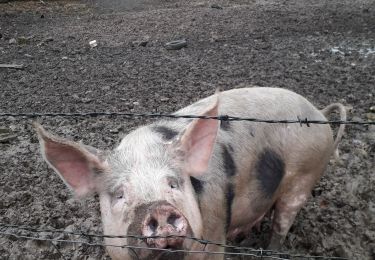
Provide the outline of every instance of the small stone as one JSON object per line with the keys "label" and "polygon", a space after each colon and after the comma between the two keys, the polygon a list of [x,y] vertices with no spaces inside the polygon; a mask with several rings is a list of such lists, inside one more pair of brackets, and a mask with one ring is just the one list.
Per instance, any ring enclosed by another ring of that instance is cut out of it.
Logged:
{"label": "small stone", "polygon": [[65,227],[64,231],[67,232],[73,232],[75,228],[73,224],[71,225],[67,225],[69,226]]}
{"label": "small stone", "polygon": [[184,39],[180,39],[182,40],[178,40],[166,43],[165,46],[166,49],[169,50],[179,50],[183,48],[187,47],[187,41]]}
{"label": "small stone", "polygon": [[96,45],[98,45],[96,40],[93,40],[89,42],[90,47],[93,48],[98,46]]}
{"label": "small stone", "polygon": [[361,140],[357,139],[353,139],[353,141],[352,141],[354,145],[358,146],[362,146],[363,144],[363,142]]}
{"label": "small stone", "polygon": [[365,237],[370,241],[374,241],[375,237],[375,232],[368,230],[366,230],[364,234]]}
{"label": "small stone", "polygon": [[54,40],[52,37],[46,37],[48,38],[44,39],[44,42],[50,42]]}
{"label": "small stone", "polygon": [[218,42],[222,41],[222,38],[218,35],[211,35],[210,42]]}
{"label": "small stone", "polygon": [[352,100],[356,97],[352,94],[349,94],[348,93],[347,98]]}
{"label": "small stone", "polygon": [[375,113],[375,106],[371,106],[369,110],[371,110],[369,111]]}
{"label": "small stone", "polygon": [[132,103],[134,104],[132,105],[137,106],[141,104],[137,101],[136,101]]}
{"label": "small stone", "polygon": [[119,133],[122,129],[122,128],[121,124],[120,126],[118,126],[108,131],[112,132],[110,133],[115,133],[115,134]]}
{"label": "small stone", "polygon": [[314,254],[318,255],[322,255],[324,251],[324,249],[319,245],[318,244],[313,252]]}
{"label": "small stone", "polygon": [[81,101],[84,103],[88,103],[92,101],[92,99],[88,98],[83,98]]}
{"label": "small stone", "polygon": [[220,10],[224,8],[222,7],[217,4],[213,4],[212,3],[211,8],[215,9],[219,9]]}
{"label": "small stone", "polygon": [[16,42],[17,42],[15,38],[11,38],[9,41],[9,44],[16,44]]}
{"label": "small stone", "polygon": [[28,44],[30,42],[30,38],[24,37],[19,37],[18,40],[18,44],[22,44],[20,45],[24,44]]}
{"label": "small stone", "polygon": [[358,149],[355,150],[357,154],[363,157],[367,157],[368,156],[368,152],[367,154],[366,150],[358,148]]}
{"label": "small stone", "polygon": [[139,46],[146,47],[148,43],[148,41],[141,41],[140,43],[139,41]]}
{"label": "small stone", "polygon": [[375,113],[367,113],[366,115],[367,119],[371,121],[375,121]]}
{"label": "small stone", "polygon": [[160,100],[160,101],[165,102],[170,100],[170,98],[166,97],[162,97]]}

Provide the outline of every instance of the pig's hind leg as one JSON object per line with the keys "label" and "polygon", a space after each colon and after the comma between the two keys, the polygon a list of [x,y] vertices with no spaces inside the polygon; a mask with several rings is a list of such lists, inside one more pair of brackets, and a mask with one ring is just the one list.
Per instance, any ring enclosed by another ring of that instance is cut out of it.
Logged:
{"label": "pig's hind leg", "polygon": [[283,243],[289,230],[293,223],[297,214],[300,210],[305,204],[311,193],[311,189],[312,189],[315,183],[318,176],[320,177],[320,174],[305,174],[296,179],[292,181],[293,185],[287,189],[280,196],[276,201],[274,205],[274,209],[272,223],[272,230],[270,243],[267,249],[274,250],[280,250]]}

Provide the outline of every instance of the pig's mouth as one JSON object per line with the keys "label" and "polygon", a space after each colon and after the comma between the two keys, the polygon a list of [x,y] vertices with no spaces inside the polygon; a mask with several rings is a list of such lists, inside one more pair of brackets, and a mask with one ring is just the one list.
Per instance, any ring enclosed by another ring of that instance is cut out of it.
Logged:
{"label": "pig's mouth", "polygon": [[133,259],[151,260],[151,259],[166,260],[171,260],[184,259],[185,255],[186,255],[185,251],[188,251],[192,248],[193,240],[184,237],[192,237],[193,234],[189,225],[188,232],[182,238],[180,235],[176,235],[176,236],[172,234],[158,237],[157,235],[150,236],[150,238],[145,238],[140,241],[139,239],[137,245],[146,249],[140,249],[132,250],[131,254],[134,256]]}

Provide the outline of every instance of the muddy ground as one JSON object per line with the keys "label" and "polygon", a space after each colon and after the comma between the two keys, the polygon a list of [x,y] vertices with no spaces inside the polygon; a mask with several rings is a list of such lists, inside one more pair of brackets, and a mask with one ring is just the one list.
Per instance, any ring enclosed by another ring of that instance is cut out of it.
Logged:
{"label": "muddy ground", "polygon": [[[375,105],[375,0],[294,0],[288,1],[202,0],[180,1],[174,0],[93,2],[68,1],[0,2],[0,63],[24,64],[24,70],[0,68],[0,112],[74,112],[97,111],[171,112],[200,98],[213,93],[217,87],[228,89],[247,85],[274,86],[291,89],[305,96],[319,108],[336,101],[344,103],[350,111],[350,118],[366,120],[373,118],[370,107]],[[375,128],[367,126],[349,126],[340,147],[341,161],[337,164],[331,163],[323,179],[313,192],[313,196],[297,217],[282,249],[287,253],[346,257],[350,259],[375,259],[375,181],[374,164]],[[37,227],[100,233],[101,227],[96,198],[81,202],[74,199],[62,182],[42,161],[36,137],[30,125],[31,119],[0,117],[0,126],[3,136],[16,135],[0,142],[0,223],[26,225]],[[48,129],[60,135],[104,149],[113,148],[121,136],[149,120],[114,117],[86,118],[57,118],[37,118]],[[107,259],[105,252],[101,247],[23,240],[1,235],[0,240],[0,259]],[[247,246],[260,247],[265,243],[268,224],[262,224],[262,232],[253,234],[245,241]],[[163,43],[182,38],[187,39],[188,47],[177,51],[167,51]],[[39,236],[87,240],[87,238],[44,233]],[[93,48],[88,45],[90,40],[97,40],[98,46]]]}

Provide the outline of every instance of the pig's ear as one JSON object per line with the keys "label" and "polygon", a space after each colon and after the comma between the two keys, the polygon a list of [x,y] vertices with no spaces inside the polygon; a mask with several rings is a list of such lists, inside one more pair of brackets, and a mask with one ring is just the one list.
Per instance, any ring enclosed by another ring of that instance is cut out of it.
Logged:
{"label": "pig's ear", "polygon": [[69,187],[73,189],[76,195],[83,196],[88,194],[97,190],[95,177],[100,173],[106,170],[106,164],[102,161],[94,148],[89,149],[85,146],[74,142],[58,138],[48,133],[43,127],[34,122],[34,126],[38,134],[39,139],[43,156],[47,162],[59,175]]}
{"label": "pig's ear", "polygon": [[[184,168],[185,172],[193,176],[198,176],[202,174],[207,170],[214,146],[215,143],[219,125],[219,120],[213,119],[195,119],[188,127],[180,139],[180,148],[183,152]],[[218,116],[218,98],[217,98],[214,105],[205,111],[202,115],[205,116]]]}

